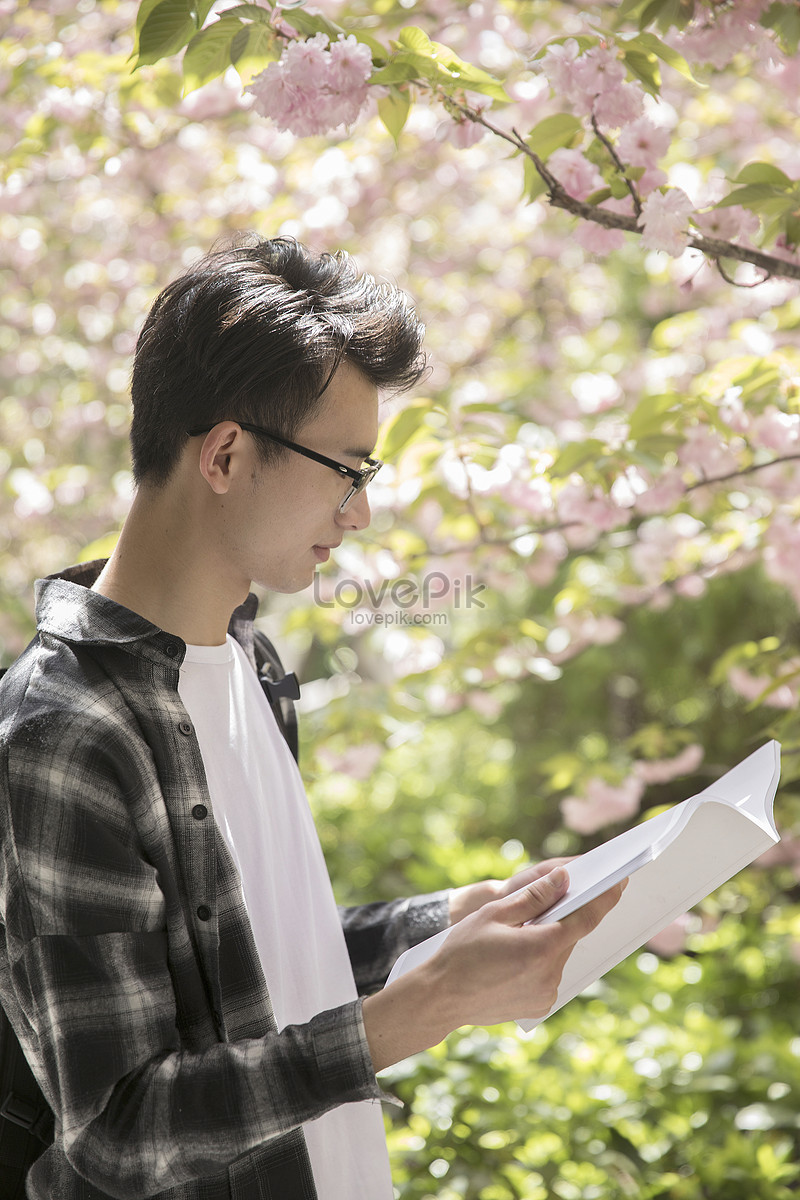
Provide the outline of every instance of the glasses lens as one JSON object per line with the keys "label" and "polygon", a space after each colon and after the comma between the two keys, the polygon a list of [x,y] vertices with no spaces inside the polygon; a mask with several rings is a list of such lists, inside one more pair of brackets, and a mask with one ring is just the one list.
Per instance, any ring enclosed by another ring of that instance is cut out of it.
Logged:
{"label": "glasses lens", "polygon": [[367,481],[361,481],[352,485],[349,489],[339,507],[339,513],[345,513],[356,496],[364,489]]}
{"label": "glasses lens", "polygon": [[370,465],[363,469],[361,477],[357,482],[354,482],[344,498],[339,508],[340,512],[344,513],[357,495],[361,493],[368,485],[379,471],[383,463],[376,460],[367,460]]}

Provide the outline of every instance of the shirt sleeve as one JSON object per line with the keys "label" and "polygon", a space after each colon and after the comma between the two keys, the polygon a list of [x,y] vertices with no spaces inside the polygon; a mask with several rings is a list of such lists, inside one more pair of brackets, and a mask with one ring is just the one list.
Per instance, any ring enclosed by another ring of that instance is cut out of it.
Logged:
{"label": "shirt sleeve", "polygon": [[185,1182],[220,1172],[241,1154],[345,1102],[382,1097],[371,1063],[358,1000],[319,1014],[308,1023],[233,1043],[216,1039],[210,1006],[202,1028],[188,1030],[175,987],[176,947],[192,962],[186,926],[168,921],[164,879],[146,855],[131,813],[146,813],[146,800],[118,770],[126,746],[112,729],[100,739],[89,712],[32,723],[7,747],[0,763],[0,830],[4,868],[0,874],[1,997],[56,1118],[56,1137],[73,1168],[108,1195],[124,1199],[148,1197]]}
{"label": "shirt sleeve", "polygon": [[445,928],[449,925],[449,889],[440,892],[387,902],[339,908],[340,917],[359,995],[365,995],[380,989],[384,984],[397,958],[406,950]]}

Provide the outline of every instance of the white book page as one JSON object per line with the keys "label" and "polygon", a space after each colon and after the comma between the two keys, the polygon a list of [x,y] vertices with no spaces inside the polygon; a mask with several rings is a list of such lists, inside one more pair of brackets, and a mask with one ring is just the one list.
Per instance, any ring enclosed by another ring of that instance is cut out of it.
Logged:
{"label": "white book page", "polygon": [[[589,936],[578,942],[566,965],[556,1001],[548,1016],[780,839],[771,813],[780,770],[780,745],[772,740],[702,792],[622,834],[568,864],[571,885],[563,898],[534,923],[548,923],[567,916],[627,876],[631,879],[619,903]],[[400,956],[392,970],[388,982],[427,959],[443,942],[450,930],[444,930]],[[519,1022],[521,1029],[530,1030],[546,1018]]]}

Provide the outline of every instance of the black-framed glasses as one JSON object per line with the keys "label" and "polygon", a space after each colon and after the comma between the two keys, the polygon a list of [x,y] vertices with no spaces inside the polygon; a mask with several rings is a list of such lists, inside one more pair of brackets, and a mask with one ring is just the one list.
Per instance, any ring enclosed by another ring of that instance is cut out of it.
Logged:
{"label": "black-framed glasses", "polygon": [[[235,422],[245,431],[264,436],[294,451],[335,471],[341,476],[351,480],[351,485],[338,508],[339,513],[344,513],[354,498],[366,488],[384,464],[381,460],[368,457],[364,460],[367,465],[360,469],[351,468],[317,452],[293,442],[261,427],[239,420]],[[215,426],[210,425],[189,430],[188,435],[192,437],[207,433]]]}

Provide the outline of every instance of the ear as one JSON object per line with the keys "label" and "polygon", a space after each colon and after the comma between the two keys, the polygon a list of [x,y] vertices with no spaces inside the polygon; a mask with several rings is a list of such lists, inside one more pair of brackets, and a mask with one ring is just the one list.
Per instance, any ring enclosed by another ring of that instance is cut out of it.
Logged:
{"label": "ear", "polygon": [[240,426],[232,421],[223,421],[214,426],[206,436],[201,449],[198,465],[201,474],[215,493],[219,495],[225,495],[230,488],[233,476],[245,449],[244,436]]}

